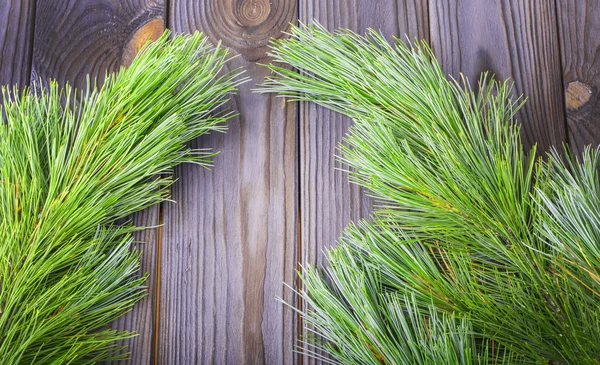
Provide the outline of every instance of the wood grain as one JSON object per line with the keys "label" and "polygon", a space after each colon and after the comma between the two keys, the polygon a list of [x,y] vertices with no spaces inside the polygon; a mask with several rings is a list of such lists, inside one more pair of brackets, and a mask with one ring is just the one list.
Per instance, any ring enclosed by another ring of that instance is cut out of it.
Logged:
{"label": "wood grain", "polygon": [[[301,229],[302,234],[301,245],[303,263],[320,264],[324,262],[323,251],[334,246],[338,238],[348,223],[368,216],[372,207],[372,202],[358,186],[349,183],[347,173],[340,170],[342,166],[336,159],[337,149],[352,122],[347,118],[311,103],[300,103],[300,179]],[[300,0],[300,22],[309,22],[314,19],[330,30],[342,27],[363,33],[367,28],[371,27],[382,32],[390,41],[392,35],[404,37],[428,39],[428,28],[427,5],[425,0],[376,1],[360,0]],[[305,356],[304,363],[315,363]]]}
{"label": "wood grain", "polygon": [[482,71],[490,71],[499,79],[513,78],[517,94],[525,94],[529,101],[517,116],[523,126],[524,142],[528,147],[537,141],[542,152],[553,145],[560,145],[565,139],[564,107],[556,13],[553,1],[541,0],[526,1],[518,0],[472,0],[456,1],[430,0],[431,39],[433,48],[444,70],[455,77],[461,72],[468,76],[474,84]]}
{"label": "wood grain", "polygon": [[[112,72],[129,64],[137,52],[144,43],[159,36],[164,30],[164,16],[166,8],[163,1],[139,0],[37,0],[31,78],[44,85],[51,79],[56,79],[61,84],[69,83],[78,87],[85,87],[87,74],[98,79],[100,86],[107,71]],[[122,343],[128,345],[132,364],[151,364],[153,359],[155,300],[157,277],[156,247],[158,243],[155,230],[137,233],[136,239],[145,243],[135,244],[143,250],[142,263],[142,272],[150,272],[148,281],[149,295],[131,311],[113,324],[114,328],[138,332],[139,336]],[[158,207],[153,207],[134,216],[132,221],[141,226],[156,226],[159,222]]]}
{"label": "wood grain", "polygon": [[230,67],[244,66],[252,81],[244,85],[229,106],[241,115],[228,122],[229,132],[204,137],[192,143],[196,147],[210,147],[221,152],[210,171],[194,166],[182,166],[174,172],[180,180],[173,189],[174,204],[166,204],[164,214],[159,341],[159,364],[289,364],[293,362],[294,317],[291,310],[276,301],[277,296],[293,302],[292,292],[284,289],[284,281],[293,285],[296,264],[297,208],[296,170],[297,150],[297,123],[295,106],[269,95],[260,95],[250,91],[266,74],[265,68],[256,65],[255,61],[266,62],[266,46],[270,37],[279,37],[296,18],[296,0],[208,1],[174,0],[170,4],[170,27],[177,32],[203,31],[214,41],[221,40],[239,55]]}
{"label": "wood grain", "polygon": [[[141,261],[141,274],[147,273],[148,277],[145,285],[148,287],[148,296],[134,306],[132,311],[113,322],[111,328],[126,331],[136,331],[139,335],[133,338],[120,342],[122,346],[127,346],[127,350],[130,354],[128,361],[114,361],[105,363],[112,365],[123,365],[128,364],[135,365],[154,364],[154,350],[156,307],[155,298],[155,290],[158,283],[157,267],[158,233],[158,228],[151,228],[134,234],[135,242],[133,246],[142,252]],[[159,226],[159,206],[149,208],[134,215],[133,222],[136,226],[155,227]]]}
{"label": "wood grain", "polygon": [[106,71],[117,71],[120,66],[128,64],[144,41],[160,35],[164,29],[165,4],[163,0],[38,0],[37,4],[34,39],[32,80],[39,80],[44,83],[52,78],[63,84],[68,81],[81,89],[86,86],[86,74],[94,75],[101,85]]}
{"label": "wood grain", "polygon": [[581,152],[586,145],[598,146],[600,142],[600,100],[599,96],[600,78],[600,2],[590,0],[557,0],[557,8],[563,69],[563,77],[567,115],[569,143],[575,152]]}
{"label": "wood grain", "polygon": [[35,0],[5,0],[0,3],[0,85],[12,85],[17,84],[21,86],[27,86],[29,83],[29,78],[31,70],[31,56],[33,44],[33,30],[35,10]]}
{"label": "wood grain", "polygon": [[[273,299],[278,296],[294,304],[295,298],[282,282],[298,286],[294,272],[297,263],[323,263],[323,250],[333,246],[348,222],[368,216],[373,203],[358,186],[351,184],[334,156],[351,122],[346,118],[310,103],[286,104],[273,96],[255,94],[250,91],[267,73],[257,62],[266,62],[267,43],[270,37],[279,37],[298,16],[303,23],[315,19],[331,30],[343,26],[363,33],[369,26],[382,31],[389,38],[394,35],[429,39],[444,69],[455,77],[461,71],[475,81],[481,71],[490,70],[501,79],[513,77],[517,93],[525,93],[530,100],[519,116],[527,145],[538,142],[543,150],[568,138],[576,151],[600,141],[600,56],[600,5],[591,0],[498,0],[170,0],[166,11],[166,0],[36,0],[6,0],[0,6],[0,82],[26,84],[32,79],[46,83],[51,77],[83,88],[86,74],[93,74],[102,82],[104,73],[129,64],[141,46],[162,33],[166,21],[175,32],[205,31],[213,42],[221,41],[240,55],[230,67],[245,66],[253,82],[244,85],[229,106],[241,115],[230,121],[228,133],[205,136],[191,144],[195,147],[209,147],[220,151],[212,171],[193,166],[181,166],[174,171],[179,180],[173,188],[174,203],[164,204],[162,242],[159,247],[157,230],[148,230],[137,236],[144,250],[142,269],[149,272],[150,295],[130,313],[113,324],[115,328],[139,330],[141,336],[129,341],[133,364],[266,364],[315,363],[305,357],[299,358],[291,351],[300,332],[294,313]],[[157,206],[134,217],[139,225],[155,225],[162,220]],[[161,257],[160,278],[157,263],[159,252]]]}

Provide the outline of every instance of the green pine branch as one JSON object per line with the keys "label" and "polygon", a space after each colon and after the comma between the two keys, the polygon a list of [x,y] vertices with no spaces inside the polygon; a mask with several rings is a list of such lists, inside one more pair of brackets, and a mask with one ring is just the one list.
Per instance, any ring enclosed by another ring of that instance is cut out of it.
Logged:
{"label": "green pine branch", "polygon": [[83,364],[124,357],[115,341],[133,336],[132,332],[118,332],[105,326],[126,312],[145,295],[145,276],[139,277],[140,253],[131,249],[132,232],[143,228],[114,222],[168,198],[172,167],[181,163],[196,163],[209,166],[211,151],[190,149],[185,143],[207,132],[224,130],[223,122],[233,114],[218,111],[239,82],[239,70],[225,71],[228,54],[221,46],[214,47],[200,34],[172,37],[166,32],[160,39],[145,47],[130,67],[108,77],[100,90],[90,86],[84,92],[61,88],[53,81],[48,88],[35,91],[4,90],[4,117],[0,127],[0,293],[0,360],[4,364]]}
{"label": "green pine branch", "polygon": [[600,363],[600,251],[600,184],[598,170],[600,152],[589,148],[578,161],[569,151],[553,152],[544,159],[535,159],[536,150],[524,152],[514,115],[524,101],[514,98],[511,85],[483,75],[474,91],[467,80],[448,80],[426,43],[388,42],[372,29],[364,37],[343,29],[332,33],[317,25],[294,27],[290,39],[273,41],[273,76],[265,82],[263,92],[276,92],[294,100],[309,100],[351,117],[355,121],[341,149],[353,180],[367,189],[376,201],[371,221],[351,225],[337,247],[328,253],[328,268],[307,267],[301,274],[305,288],[300,294],[310,305],[303,313],[309,331],[317,332],[315,338],[307,338],[315,354],[328,353],[334,363],[361,364],[487,364],[511,363],[594,364]]}

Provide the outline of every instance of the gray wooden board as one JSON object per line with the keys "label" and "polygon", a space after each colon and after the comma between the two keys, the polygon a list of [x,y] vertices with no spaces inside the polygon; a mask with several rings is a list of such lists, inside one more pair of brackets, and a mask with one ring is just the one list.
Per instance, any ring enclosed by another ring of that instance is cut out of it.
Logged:
{"label": "gray wooden board", "polygon": [[518,117],[523,126],[524,143],[529,146],[537,141],[541,152],[553,145],[560,146],[565,139],[564,109],[561,74],[561,68],[555,7],[553,1],[541,0],[526,1],[518,0],[470,0],[458,1],[430,0],[431,40],[434,51],[444,70],[457,79],[460,72],[469,77],[473,84],[477,81],[481,72],[489,71],[501,80],[508,78],[514,79],[516,94],[526,94],[528,101],[524,108],[519,112]]}
{"label": "gray wooden board", "polygon": [[[158,236],[159,229],[151,228],[140,232],[136,232],[134,236],[135,242],[134,247],[142,252],[141,261],[141,273],[148,273],[148,278],[145,284],[148,288],[148,296],[143,299],[128,313],[112,323],[111,327],[118,330],[138,332],[138,336],[121,342],[122,345],[127,346],[130,353],[129,360],[125,361],[113,361],[107,363],[114,365],[132,364],[139,365],[154,363],[155,351],[156,302],[155,297],[158,274],[157,270]],[[133,223],[138,226],[156,227],[159,223],[159,207],[151,207],[134,215]]]}
{"label": "gray wooden board", "polygon": [[277,296],[292,302],[291,290],[284,290],[283,281],[294,285],[296,264],[297,212],[296,164],[297,156],[297,122],[295,105],[286,103],[272,95],[259,95],[251,91],[267,72],[255,62],[268,62],[266,44],[271,37],[279,37],[297,17],[296,0],[238,2],[217,0],[200,1],[172,0],[169,9],[169,27],[176,32],[204,31],[213,41],[221,40],[239,55],[230,67],[244,66],[251,81],[243,86],[228,106],[240,115],[229,121],[227,134],[206,135],[193,143],[194,147],[212,148],[221,152],[215,159],[213,169],[206,170],[196,166],[183,166],[176,169],[175,176],[180,179],[173,188],[173,197],[177,204],[165,204],[161,270],[159,345],[159,364],[292,364],[295,324],[293,312],[276,301]]}
{"label": "gray wooden board", "polygon": [[0,85],[12,85],[17,84],[21,87],[29,85],[29,77],[31,70],[31,54],[33,43],[33,19],[35,12],[35,1],[31,0],[5,0],[0,3]]}
{"label": "gray wooden board", "polygon": [[600,2],[593,0],[558,0],[556,4],[559,22],[559,33],[561,41],[561,50],[563,69],[563,76],[567,113],[568,140],[573,150],[580,153],[587,144],[597,147],[600,142],[600,100],[599,96],[600,78]]}

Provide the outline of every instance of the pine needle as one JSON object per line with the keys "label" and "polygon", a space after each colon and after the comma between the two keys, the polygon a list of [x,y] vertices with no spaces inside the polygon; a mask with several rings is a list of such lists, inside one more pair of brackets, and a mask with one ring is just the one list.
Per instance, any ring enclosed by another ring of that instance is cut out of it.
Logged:
{"label": "pine needle", "polygon": [[579,161],[567,150],[536,159],[536,150],[524,152],[515,114],[524,101],[514,98],[511,83],[495,81],[484,73],[474,91],[467,80],[448,80],[426,43],[395,40],[393,46],[372,29],[364,37],[344,29],[331,34],[320,25],[294,27],[290,39],[273,41],[273,76],[264,83],[262,92],[277,92],[291,99],[312,101],[353,118],[354,124],[342,149],[342,159],[350,168],[352,180],[366,188],[376,200],[372,221],[351,225],[337,247],[328,253],[329,268],[307,267],[301,275],[306,288],[300,294],[310,305],[303,314],[309,329],[320,335],[308,341],[337,361],[349,364],[490,364],[509,363],[600,364],[600,297],[600,184],[598,171],[599,151],[588,149]]}
{"label": "pine needle", "polygon": [[209,166],[212,151],[190,149],[185,143],[207,132],[224,130],[223,122],[233,114],[217,110],[241,81],[238,70],[226,72],[227,51],[219,46],[214,47],[200,34],[173,37],[167,32],[158,40],[145,47],[129,67],[107,77],[103,88],[97,89],[89,81],[87,90],[62,89],[53,81],[48,87],[21,91],[4,89],[4,119],[0,126],[0,318],[0,360],[4,364],[90,364],[106,360],[126,358],[115,341],[133,336],[133,332],[121,332],[106,328],[108,324],[125,313],[145,295],[145,276],[140,277],[140,253],[130,249],[133,232],[142,228],[114,222],[168,198],[172,180],[170,172],[175,165],[188,162]]}

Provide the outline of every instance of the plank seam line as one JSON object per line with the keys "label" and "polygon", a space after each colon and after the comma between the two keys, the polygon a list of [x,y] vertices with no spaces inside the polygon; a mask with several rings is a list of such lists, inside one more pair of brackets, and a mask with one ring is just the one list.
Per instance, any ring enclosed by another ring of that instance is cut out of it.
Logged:
{"label": "plank seam line", "polygon": [[[163,229],[164,217],[164,203],[159,203],[157,214],[158,214],[158,220],[159,226],[157,230],[156,246],[156,279],[154,301],[155,299],[155,320],[152,349],[153,355],[153,363],[158,364],[159,356],[160,324],[160,316],[161,282],[162,276],[161,272],[162,252]],[[170,24],[169,10],[171,2],[171,0],[165,0],[164,5],[164,19],[163,19],[165,30],[169,28]]]}
{"label": "plank seam line", "polygon": [[[32,0],[32,13],[30,18],[32,23],[31,28],[31,33],[29,39],[29,54],[28,61],[27,84],[30,88],[32,79],[34,51],[35,33],[35,29],[37,14],[37,10],[38,0]],[[24,85],[19,85],[20,89],[24,87]]]}
{"label": "plank seam line", "polygon": [[[302,225],[302,213],[303,209],[302,194],[303,179],[302,172],[302,133],[303,128],[302,111],[307,102],[296,102],[296,110],[295,114],[296,120],[296,157],[296,179],[297,194],[296,198],[297,206],[297,233],[296,266],[294,274],[295,278],[294,282],[296,282],[294,295],[298,311],[295,315],[296,328],[295,335],[292,339],[292,352],[297,354],[296,363],[300,365],[304,363],[303,348],[299,351],[295,352],[296,343],[302,339],[303,331],[303,320],[301,314],[303,310],[303,299],[298,295],[302,288],[302,280],[299,274],[302,272],[303,254]],[[294,22],[297,26],[301,16],[301,5],[304,3],[300,0],[296,0],[296,17]]]}
{"label": "plank seam line", "polygon": [[[434,51],[433,49],[431,37],[431,9],[430,11],[431,5],[431,1],[426,1],[426,4],[425,9],[427,14],[425,18],[426,20],[426,37],[427,44],[431,47],[432,51]],[[418,31],[418,26],[417,28],[417,33]]]}
{"label": "plank seam line", "polygon": [[[305,102],[297,102],[296,119],[296,124],[297,132],[296,141],[297,145],[296,150],[297,160],[296,158],[297,170],[297,212],[298,216],[297,221],[297,250],[296,271],[294,274],[296,277],[296,286],[294,296],[296,296],[296,302],[299,312],[296,313],[296,338],[293,338],[292,348],[296,347],[296,341],[302,338],[303,328],[303,321],[301,313],[303,309],[303,301],[297,293],[300,293],[302,286],[302,279],[298,274],[302,269],[303,255],[302,232],[302,180],[301,155],[302,151],[301,142],[301,130],[302,126],[301,115],[301,109]],[[303,352],[299,351],[297,359],[299,364],[303,364]]]}
{"label": "plank seam line", "polygon": [[563,115],[564,137],[567,144],[571,144],[570,137],[568,119],[568,112],[566,102],[565,90],[566,86],[565,83],[563,57],[563,40],[561,35],[561,31],[558,10],[559,12],[558,0],[553,0],[554,10],[554,14],[555,28],[558,45],[557,44],[560,70],[559,75],[560,77],[561,93],[560,93],[562,101],[563,109]]}
{"label": "plank seam line", "polygon": [[154,340],[152,345],[153,361],[154,364],[158,364],[159,354],[160,315],[161,281],[161,261],[162,251],[163,229],[164,220],[163,221],[164,203],[159,203],[158,208],[158,225],[156,237],[156,280],[154,297],[155,303],[154,307],[155,313],[154,336]]}

